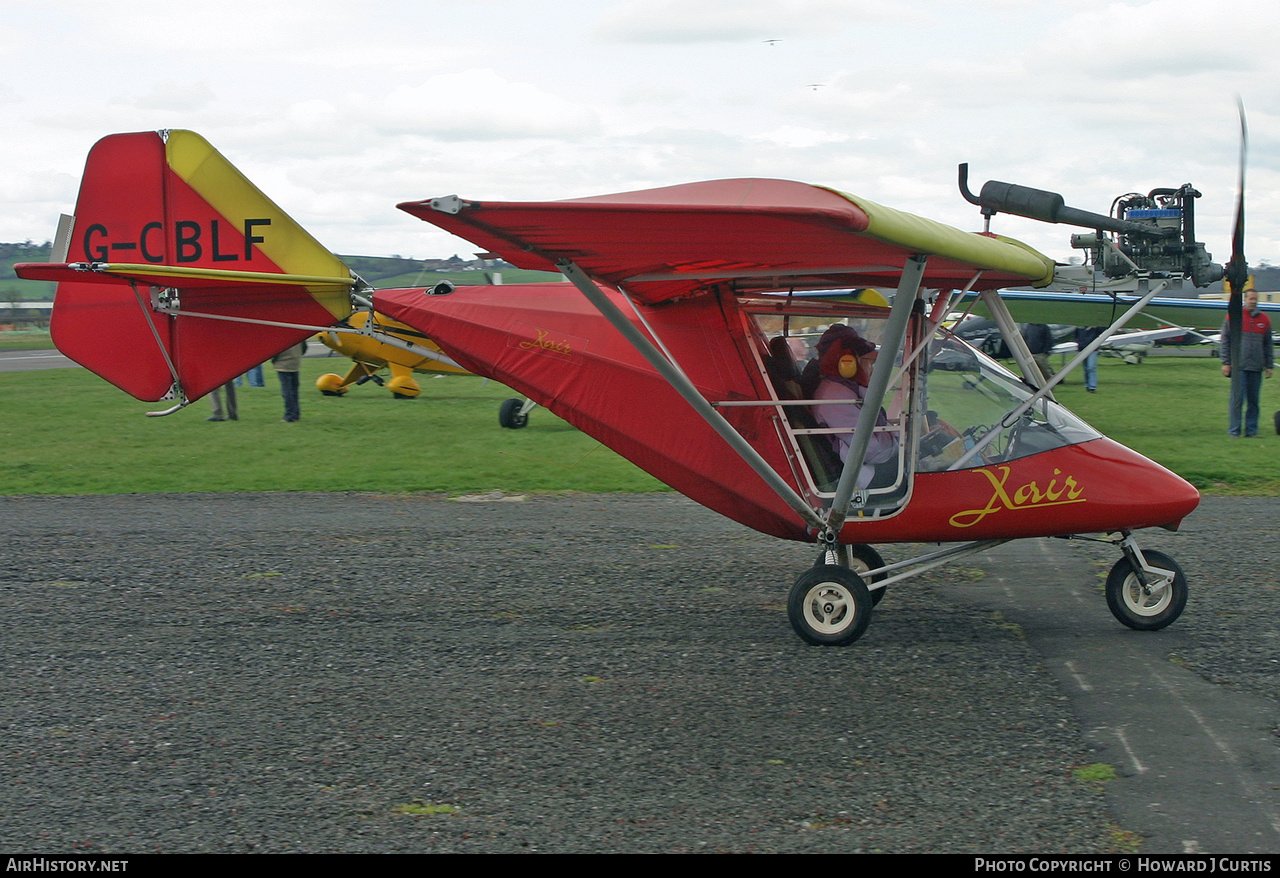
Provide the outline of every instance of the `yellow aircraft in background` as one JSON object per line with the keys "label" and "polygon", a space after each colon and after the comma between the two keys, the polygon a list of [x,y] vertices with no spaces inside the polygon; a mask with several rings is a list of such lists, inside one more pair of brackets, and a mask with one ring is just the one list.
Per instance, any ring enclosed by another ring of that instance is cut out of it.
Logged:
{"label": "yellow aircraft in background", "polygon": [[[342,396],[353,386],[371,381],[386,388],[398,399],[413,399],[421,393],[421,387],[413,376],[413,372],[426,373],[430,372],[469,374],[461,367],[423,354],[390,345],[371,335],[348,333],[321,332],[318,336],[320,341],[335,352],[352,359],[353,365],[344,377],[330,372],[321,376],[316,381],[316,388],[326,395]],[[423,334],[407,325],[370,311],[359,311],[352,314],[348,322],[351,329],[362,330],[367,326],[370,314],[374,314],[374,326],[378,332],[393,335],[420,348],[425,348],[438,354],[441,350]],[[392,377],[386,381],[376,373],[389,368]]]}
{"label": "yellow aircraft in background", "polygon": [[[353,312],[347,322],[349,327],[360,332],[321,332],[316,337],[326,346],[353,361],[352,368],[343,376],[328,372],[317,379],[316,388],[325,395],[342,397],[351,387],[370,381],[386,388],[396,399],[413,399],[421,393],[421,387],[413,376],[414,372],[431,373],[470,374],[441,352],[438,346],[422,333],[405,324],[370,310]],[[503,401],[499,411],[499,423],[503,428],[518,429],[527,425],[529,412],[537,405],[526,398],[515,397]],[[379,339],[392,336],[409,345],[402,348]],[[390,370],[392,378],[387,380],[378,375],[384,368]],[[379,335],[365,334],[366,329],[376,331]],[[375,319],[371,328],[368,324],[370,315]]]}

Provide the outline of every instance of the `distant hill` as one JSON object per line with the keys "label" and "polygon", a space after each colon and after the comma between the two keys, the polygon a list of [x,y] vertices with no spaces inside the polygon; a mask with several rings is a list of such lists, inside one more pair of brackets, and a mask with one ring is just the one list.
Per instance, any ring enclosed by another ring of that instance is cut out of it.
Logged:
{"label": "distant hill", "polygon": [[387,288],[429,286],[446,279],[461,285],[484,285],[496,281],[507,284],[550,282],[561,279],[558,273],[533,271],[518,269],[500,260],[465,260],[455,255],[447,259],[414,260],[396,256],[382,257],[339,255],[342,260],[366,282],[377,288]]}
{"label": "distant hill", "polygon": [[46,262],[50,259],[51,242],[38,244],[29,241],[22,243],[0,243],[0,305],[6,305],[10,302],[23,301],[52,301],[56,285],[52,282],[44,281],[30,281],[17,278],[13,271],[13,264],[24,262]]}
{"label": "distant hill", "polygon": [[396,256],[378,257],[339,254],[339,258],[366,281],[375,286],[379,285],[378,281],[388,278],[414,274],[426,271],[435,272],[441,264],[466,265],[465,261],[455,256],[452,260],[420,260]]}

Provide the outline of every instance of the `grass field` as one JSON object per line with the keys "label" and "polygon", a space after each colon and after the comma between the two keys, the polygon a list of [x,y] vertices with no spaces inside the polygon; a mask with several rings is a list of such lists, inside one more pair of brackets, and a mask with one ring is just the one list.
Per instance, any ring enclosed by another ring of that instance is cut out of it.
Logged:
{"label": "grass field", "polygon": [[1280,406],[1280,375],[1263,383],[1259,437],[1246,440],[1227,436],[1229,380],[1222,376],[1220,362],[1212,357],[1150,357],[1138,365],[1128,365],[1117,359],[1099,360],[1099,388],[1096,394],[1086,394],[1080,376],[1074,374],[1056,395],[1061,402],[1100,431],[1180,474],[1206,494],[1280,495],[1280,439],[1274,427],[1273,414]]}
{"label": "grass field", "polygon": [[[239,388],[240,421],[208,423],[209,405],[203,400],[167,418],[146,418],[143,412],[164,406],[138,402],[81,369],[0,373],[0,494],[48,494],[237,491],[512,492],[641,492],[666,490],[662,484],[543,409],[535,409],[526,428],[513,431],[497,426],[497,405],[512,393],[502,386],[470,376],[419,377],[424,393],[414,401],[397,400],[373,384],[355,388],[344,398],[324,397],[313,389],[316,376],[326,371],[345,372],[346,359],[306,358],[302,375],[302,421],[282,424],[278,382],[268,367],[266,388]],[[1280,400],[1272,381],[1264,384],[1262,429],[1257,440],[1232,439],[1226,435],[1227,383],[1213,359],[1154,357],[1135,367],[1105,358],[1100,364],[1100,392],[1087,395],[1076,375],[1057,397],[1096,428],[1176,471],[1207,493],[1280,495],[1280,443],[1270,419]]]}
{"label": "grass field", "polygon": [[0,373],[0,495],[215,491],[307,491],[444,492],[527,491],[641,492],[665,489],[660,483],[548,412],[535,409],[526,428],[509,431],[498,426],[498,404],[513,395],[506,387],[471,376],[418,376],[424,392],[415,400],[398,400],[372,384],[357,387],[341,398],[324,397],[313,386],[323,372],[345,372],[350,361],[337,357],[303,359],[301,422],[281,423],[283,407],[276,375],[267,367],[266,388],[238,388],[239,418],[236,422],[207,423],[210,407],[204,399],[164,419],[144,417],[146,410],[164,408],[165,404],[138,402],[82,369]]}
{"label": "grass field", "polygon": [[0,332],[0,351],[49,349],[53,347],[47,330],[19,330]]}

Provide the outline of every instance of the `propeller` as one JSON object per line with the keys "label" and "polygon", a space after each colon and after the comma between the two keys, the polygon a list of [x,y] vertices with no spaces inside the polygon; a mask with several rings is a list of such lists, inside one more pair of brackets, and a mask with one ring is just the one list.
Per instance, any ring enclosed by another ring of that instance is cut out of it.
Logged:
{"label": "propeller", "polygon": [[[1228,318],[1228,349],[1231,364],[1239,363],[1243,312],[1242,303],[1244,287],[1248,279],[1248,266],[1244,251],[1245,223],[1245,175],[1248,135],[1243,99],[1238,99],[1241,138],[1238,177],[1237,203],[1232,243],[1232,255],[1223,274],[1230,287],[1227,312]],[[1239,394],[1241,377],[1239,369],[1232,368],[1231,373],[1233,405]]]}

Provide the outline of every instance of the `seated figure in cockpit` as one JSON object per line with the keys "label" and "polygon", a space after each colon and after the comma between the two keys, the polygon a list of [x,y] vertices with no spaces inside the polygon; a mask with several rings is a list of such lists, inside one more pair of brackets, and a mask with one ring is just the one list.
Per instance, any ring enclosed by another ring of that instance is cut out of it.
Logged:
{"label": "seated figure in cockpit", "polygon": [[[834,335],[819,360],[820,380],[812,398],[833,402],[813,406],[814,417],[822,426],[848,431],[831,434],[832,443],[842,463],[846,459],[852,439],[852,434],[862,409],[861,403],[876,364],[877,353],[876,346],[846,326],[845,331]],[[891,483],[893,479],[875,479],[878,465],[895,460],[898,448],[897,436],[891,431],[873,431],[856,484],[858,488],[869,487],[873,481]],[[889,425],[883,407],[876,418],[876,427]],[[838,400],[855,400],[859,402],[834,402]]]}

